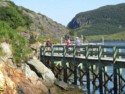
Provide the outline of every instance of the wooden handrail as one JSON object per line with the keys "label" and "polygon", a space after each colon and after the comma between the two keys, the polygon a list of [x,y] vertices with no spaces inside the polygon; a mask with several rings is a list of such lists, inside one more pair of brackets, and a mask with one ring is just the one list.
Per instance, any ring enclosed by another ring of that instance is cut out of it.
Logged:
{"label": "wooden handrail", "polygon": [[41,49],[42,49],[41,51],[42,55],[46,55],[46,53],[51,53],[50,55],[54,56],[58,54],[58,55],[62,56],[61,55],[64,57],[68,57],[67,56],[67,54],[69,54],[68,56],[70,56],[75,57],[73,56],[78,54],[76,53],[78,53],[76,49],[79,48],[80,50],[79,55],[80,53],[80,57],[84,56],[87,60],[88,57],[98,57],[98,59],[104,58],[105,57],[109,57],[113,59],[114,61],[115,62],[117,58],[121,57],[119,58],[122,59],[122,58],[125,59],[125,46],[116,46],[100,45],[82,45],[78,47],[75,45],[70,45],[69,47],[69,51],[67,52],[66,47],[66,45],[53,45],[49,51],[45,49],[48,47],[46,46],[42,46]]}

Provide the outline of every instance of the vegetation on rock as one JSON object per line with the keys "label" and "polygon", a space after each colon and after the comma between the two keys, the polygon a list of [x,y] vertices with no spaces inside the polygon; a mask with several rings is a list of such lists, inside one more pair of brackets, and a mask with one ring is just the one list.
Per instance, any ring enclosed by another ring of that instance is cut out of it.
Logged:
{"label": "vegetation on rock", "polygon": [[[55,43],[59,42],[60,36],[64,36],[68,31],[68,29],[61,25],[55,22],[43,15],[39,13],[36,13],[30,10],[20,6],[16,6],[12,1],[0,0],[0,43],[5,42],[9,43],[12,47],[12,49],[14,60],[17,63],[22,62],[22,60],[26,60],[28,56],[29,53],[31,53],[31,48],[29,48],[30,45],[38,41],[43,43],[44,42],[50,37],[54,44]],[[2,52],[0,49],[0,53],[2,56]]]}
{"label": "vegetation on rock", "polygon": [[10,43],[13,49],[12,50],[14,58],[14,61],[18,63],[22,61],[20,60],[24,60],[26,58],[27,54],[28,54],[32,51],[27,47],[27,40],[22,36],[17,33],[18,32],[12,31],[14,30],[10,28],[9,25],[8,25],[4,22],[0,22],[0,43],[5,42],[9,43],[9,45]]}

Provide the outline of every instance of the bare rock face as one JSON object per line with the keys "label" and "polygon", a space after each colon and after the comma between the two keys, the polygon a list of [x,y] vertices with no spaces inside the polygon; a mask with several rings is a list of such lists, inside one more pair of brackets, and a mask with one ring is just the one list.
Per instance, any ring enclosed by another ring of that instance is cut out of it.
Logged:
{"label": "bare rock face", "polygon": [[40,48],[42,45],[43,44],[38,41],[36,42],[35,43],[30,45],[30,47],[33,51],[33,55],[37,57],[39,57],[40,52]]}
{"label": "bare rock face", "polygon": [[[30,65],[25,64],[21,64],[25,66],[20,66],[22,67],[21,70],[14,66],[12,62],[10,62],[10,57],[11,59],[12,53],[11,47],[8,43],[4,42],[0,44],[1,49],[2,47],[2,52],[6,55],[2,56],[0,54],[0,94],[48,94],[48,89],[53,86],[55,79],[55,77],[51,70],[46,67],[36,58],[34,58],[28,62],[30,63],[28,64]],[[28,65],[34,66],[35,70],[31,70],[33,69],[29,67],[30,66]],[[39,78],[38,72],[42,77],[42,79],[40,76]],[[37,43],[37,47],[38,45],[40,43]],[[37,72],[35,71],[37,68]]]}
{"label": "bare rock face", "polygon": [[[28,79],[30,79],[30,81],[32,84],[38,86],[36,85],[41,86],[43,87],[41,88],[42,90],[43,91],[47,93],[48,93],[48,89],[46,87],[42,82],[41,80],[33,70],[31,70],[31,69],[27,64],[23,64],[23,72]],[[42,84],[41,85],[41,83],[42,83]]]}
{"label": "bare rock face", "polygon": [[25,10],[20,8],[20,10],[22,10],[23,15],[30,18],[31,20],[32,18],[33,23],[31,23],[30,27],[30,31],[32,31],[39,32],[41,35],[53,38],[60,39],[60,37],[61,37],[68,33],[69,31],[66,27],[60,24],[45,16],[41,14],[33,12],[28,12]]}
{"label": "bare rock face", "polygon": [[0,65],[0,91],[3,91],[5,87],[5,80],[2,70],[3,70],[2,66],[3,67],[1,63]]}
{"label": "bare rock face", "polygon": [[12,58],[13,57],[12,52],[12,50],[11,45],[5,42],[4,42],[0,44],[0,48],[1,47],[3,52],[5,55],[5,57],[10,58]]}
{"label": "bare rock face", "polygon": [[31,77],[29,78],[25,76],[21,70],[14,68],[8,64],[10,63],[6,61],[4,62],[0,60],[0,94],[46,94],[48,93],[48,89],[47,88],[40,80],[36,80],[36,78],[35,77]]}
{"label": "bare rock face", "polygon": [[1,1],[0,2],[0,7],[7,7],[8,5],[6,1],[7,0],[3,0]]}
{"label": "bare rock face", "polygon": [[56,85],[64,89],[64,90],[68,90],[69,86],[68,88],[68,84],[63,81],[56,80],[55,83]]}
{"label": "bare rock face", "polygon": [[46,67],[43,63],[36,58],[34,58],[30,60],[26,63],[33,69],[34,69],[34,70],[37,74],[38,76],[39,74],[39,78],[40,76],[43,80],[43,83],[49,88],[53,86],[56,79],[52,71]]}
{"label": "bare rock face", "polygon": [[39,41],[35,42],[33,45],[32,43],[30,47],[33,49],[37,50],[41,47],[42,43],[41,43]]}

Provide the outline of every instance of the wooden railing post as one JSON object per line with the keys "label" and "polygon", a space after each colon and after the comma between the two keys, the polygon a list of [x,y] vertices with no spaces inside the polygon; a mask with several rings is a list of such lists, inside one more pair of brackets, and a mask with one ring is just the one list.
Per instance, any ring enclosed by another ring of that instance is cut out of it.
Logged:
{"label": "wooden railing post", "polygon": [[97,66],[95,65],[92,66],[93,77],[93,81],[92,82],[93,86],[93,90],[96,90],[96,79],[98,78],[97,75]]}
{"label": "wooden railing post", "polygon": [[[89,64],[87,64],[86,68],[87,66],[86,70],[86,74],[87,76],[86,75],[87,79],[87,90],[88,92],[86,93],[90,94],[90,73]],[[87,61],[86,63],[88,63]]]}
{"label": "wooden railing post", "polygon": [[117,94],[117,70],[116,65],[115,67],[117,53],[116,46],[114,46],[113,49],[113,67],[114,79],[114,94]]}
{"label": "wooden railing post", "polygon": [[74,45],[73,50],[73,57],[74,69],[74,84],[77,85],[77,77],[78,65],[75,59],[76,53],[76,45]]}
{"label": "wooden railing post", "polygon": [[53,57],[54,59],[53,55],[54,57],[54,46],[51,46],[50,49],[51,61],[51,68],[54,73],[54,68],[55,66],[54,61]]}
{"label": "wooden railing post", "polygon": [[98,61],[100,66],[99,67],[99,86],[100,94],[103,94],[103,78],[102,69],[103,67],[101,61],[102,51],[102,47],[100,45],[98,48]]}
{"label": "wooden railing post", "polygon": [[98,60],[101,61],[102,53],[102,48],[103,47],[99,46],[98,51]]}
{"label": "wooden railing post", "polygon": [[87,93],[90,94],[90,75],[89,68],[88,59],[89,53],[89,49],[88,44],[85,48],[85,57],[86,61],[85,59],[86,65],[86,73],[87,85]]}
{"label": "wooden railing post", "polygon": [[113,48],[113,64],[115,64],[117,55],[117,50],[115,45]]}
{"label": "wooden railing post", "polygon": [[41,60],[44,64],[45,62],[45,52],[46,54],[45,50],[45,46],[42,46],[40,49],[40,62]]}
{"label": "wooden railing post", "polygon": [[[120,54],[122,51],[121,49],[118,50]],[[122,59],[122,56],[119,56],[119,59]]]}
{"label": "wooden railing post", "polygon": [[66,57],[65,59],[66,55],[66,46],[63,46],[63,63],[62,61],[63,69],[63,74],[64,82],[67,82],[67,70],[66,61]]}
{"label": "wooden railing post", "polygon": [[119,76],[119,94],[122,94],[122,83],[123,85],[122,80],[122,68],[119,68],[119,74],[118,72]]}
{"label": "wooden railing post", "polygon": [[85,48],[85,59],[88,60],[89,53],[89,49],[87,45]]}
{"label": "wooden railing post", "polygon": [[107,75],[108,71],[107,70],[107,66],[104,66],[104,86],[106,89],[105,89],[105,93],[103,94],[108,94],[108,92],[106,90],[108,88],[108,82],[107,84],[108,79]]}

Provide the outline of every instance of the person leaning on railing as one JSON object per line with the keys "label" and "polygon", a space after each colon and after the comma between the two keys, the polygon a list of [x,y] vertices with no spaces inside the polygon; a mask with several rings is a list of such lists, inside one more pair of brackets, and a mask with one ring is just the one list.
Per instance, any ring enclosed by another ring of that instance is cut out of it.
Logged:
{"label": "person leaning on railing", "polygon": [[75,40],[76,48],[76,55],[80,56],[80,50],[79,46],[81,45],[81,42],[79,38],[77,36],[76,38],[76,42]]}

